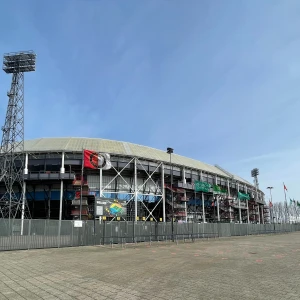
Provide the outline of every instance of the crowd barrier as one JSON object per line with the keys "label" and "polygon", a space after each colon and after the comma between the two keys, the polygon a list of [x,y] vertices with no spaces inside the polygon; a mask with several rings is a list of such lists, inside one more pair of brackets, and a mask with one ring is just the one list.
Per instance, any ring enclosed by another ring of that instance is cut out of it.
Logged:
{"label": "crowd barrier", "polygon": [[71,220],[65,220],[60,222],[57,220],[19,220],[0,219],[0,251],[7,250],[36,249],[42,248],[65,247],[100,245],[133,244],[141,242],[150,242],[171,241],[175,242],[188,240],[217,238],[226,237],[286,233],[300,231],[300,224],[245,224],[223,223],[174,223],[172,228],[172,223],[140,222],[106,222],[102,223],[91,221],[82,221],[82,227],[77,227],[79,223]]}

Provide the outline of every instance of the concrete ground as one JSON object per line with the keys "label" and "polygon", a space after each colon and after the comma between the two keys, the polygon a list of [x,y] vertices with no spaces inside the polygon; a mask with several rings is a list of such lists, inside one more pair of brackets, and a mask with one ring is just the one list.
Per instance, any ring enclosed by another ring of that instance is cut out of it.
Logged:
{"label": "concrete ground", "polygon": [[88,247],[4,252],[0,252],[0,299],[49,299],[127,299],[131,300],[140,299],[162,299],[166,300],[175,299],[273,299],[300,299],[300,232],[290,234],[228,238],[175,245],[162,243],[150,244],[129,245],[124,249],[119,246],[112,248],[99,246],[95,247]]}

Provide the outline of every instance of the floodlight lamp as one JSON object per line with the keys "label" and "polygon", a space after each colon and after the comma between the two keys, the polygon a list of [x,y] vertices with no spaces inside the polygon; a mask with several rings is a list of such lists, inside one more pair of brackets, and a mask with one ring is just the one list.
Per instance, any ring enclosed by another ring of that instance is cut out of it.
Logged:
{"label": "floodlight lamp", "polygon": [[35,71],[36,55],[33,51],[24,51],[22,52],[14,53],[10,53],[4,54],[3,65],[3,70],[7,73],[18,73]]}
{"label": "floodlight lamp", "polygon": [[167,153],[170,154],[172,154],[174,150],[173,148],[168,147],[167,149]]}
{"label": "floodlight lamp", "polygon": [[251,176],[253,177],[257,177],[259,174],[259,169],[258,168],[254,168],[251,172]]}

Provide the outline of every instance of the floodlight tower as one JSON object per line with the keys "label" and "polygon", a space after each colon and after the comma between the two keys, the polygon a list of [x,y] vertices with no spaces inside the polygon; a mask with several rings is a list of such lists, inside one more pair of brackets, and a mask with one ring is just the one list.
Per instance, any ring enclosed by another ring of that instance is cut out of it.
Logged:
{"label": "floodlight tower", "polygon": [[254,184],[256,188],[256,190],[259,189],[258,178],[259,173],[259,169],[257,168],[253,168],[255,169],[251,170],[251,175],[254,179]]}
{"label": "floodlight tower", "polygon": [[2,128],[2,138],[0,152],[0,182],[4,183],[5,188],[4,193],[0,199],[0,218],[15,218],[21,215],[23,218],[29,217],[27,209],[26,197],[25,196],[23,175],[24,169],[24,72],[28,72],[35,71],[35,66],[36,54],[31,51],[26,52],[10,53],[4,55],[3,66],[3,70],[8,74],[12,74],[11,90],[7,93],[8,98],[8,103],[4,125]]}
{"label": "floodlight tower", "polygon": [[254,179],[254,184],[256,193],[255,200],[257,202],[258,206],[259,224],[260,222],[260,211],[258,201],[258,192],[259,186],[258,181],[259,169],[257,168],[255,168],[251,170],[251,175]]}

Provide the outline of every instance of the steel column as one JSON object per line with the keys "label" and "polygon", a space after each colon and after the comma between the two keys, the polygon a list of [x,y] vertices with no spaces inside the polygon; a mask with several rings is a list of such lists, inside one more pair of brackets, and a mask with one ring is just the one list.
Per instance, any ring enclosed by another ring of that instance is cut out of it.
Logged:
{"label": "steel column", "polygon": [[164,179],[164,164],[162,164],[161,167],[161,185],[162,193],[163,209],[163,221],[165,224],[166,220],[166,210],[165,193],[165,189],[164,184],[165,186]]}
{"label": "steel column", "polygon": [[60,172],[61,174],[65,173],[64,162],[65,154],[66,153],[62,152],[62,156],[61,167]]}
{"label": "steel column", "polygon": [[28,174],[28,153],[26,153],[25,156],[24,172],[25,175]]}
{"label": "steel column", "polygon": [[[204,200],[204,195],[202,191],[202,219],[204,224],[206,221],[205,213]],[[202,171],[201,169],[200,176],[200,181],[203,181],[203,178]]]}
{"label": "steel column", "polygon": [[[26,193],[26,181],[23,181],[23,192],[22,197],[23,197],[22,201],[21,218],[21,235],[23,235],[24,222],[25,212]],[[25,175],[29,174],[28,173],[28,153],[26,153],[25,156],[24,174]]]}
{"label": "steel column", "polygon": [[[62,211],[63,195],[63,180],[61,180],[60,187],[60,196],[59,213],[59,219],[61,222],[62,218]],[[61,167],[60,172],[61,174],[65,173],[64,162],[65,153],[63,151],[62,153]],[[50,201],[51,199],[51,190],[50,192]]]}
{"label": "steel column", "polygon": [[[220,216],[219,201],[219,197],[217,194],[217,217],[219,223],[220,221]],[[215,183],[217,186],[217,176],[215,176]]]}
{"label": "steel column", "polygon": [[62,218],[62,211],[63,195],[63,180],[61,180],[60,185],[60,199],[59,214],[59,219],[61,222]]}
{"label": "steel column", "polygon": [[[249,208],[248,201],[250,200],[246,200],[247,212],[247,219],[248,225],[250,223],[249,216]],[[247,195],[247,187],[245,184],[245,192]]]}
{"label": "steel column", "polygon": [[227,183],[228,193],[228,197],[232,196],[231,195],[230,192],[229,179],[227,179]]}
{"label": "steel column", "polygon": [[203,218],[203,223],[207,222],[206,221],[205,211],[204,200],[204,194],[202,191],[202,212],[203,216],[202,220]]}
{"label": "steel column", "polygon": [[[241,210],[241,205],[239,197],[238,198],[239,212],[239,223],[242,223]],[[237,183],[237,189],[239,195],[239,183]]]}
{"label": "steel column", "polygon": [[134,192],[135,208],[135,221],[134,221],[136,224],[137,220],[137,212],[138,204],[137,206],[138,200],[138,194],[137,177],[137,167],[136,158],[134,158]]}
{"label": "steel column", "polygon": [[102,183],[103,179],[103,175],[102,168],[100,168],[99,171],[99,197],[100,197],[104,196],[102,195],[103,191],[102,192],[103,188],[103,181]]}
{"label": "steel column", "polygon": [[23,186],[23,193],[22,197],[23,195],[22,208],[21,223],[21,235],[23,235],[24,222],[25,210],[26,194],[26,181],[24,181]]}

